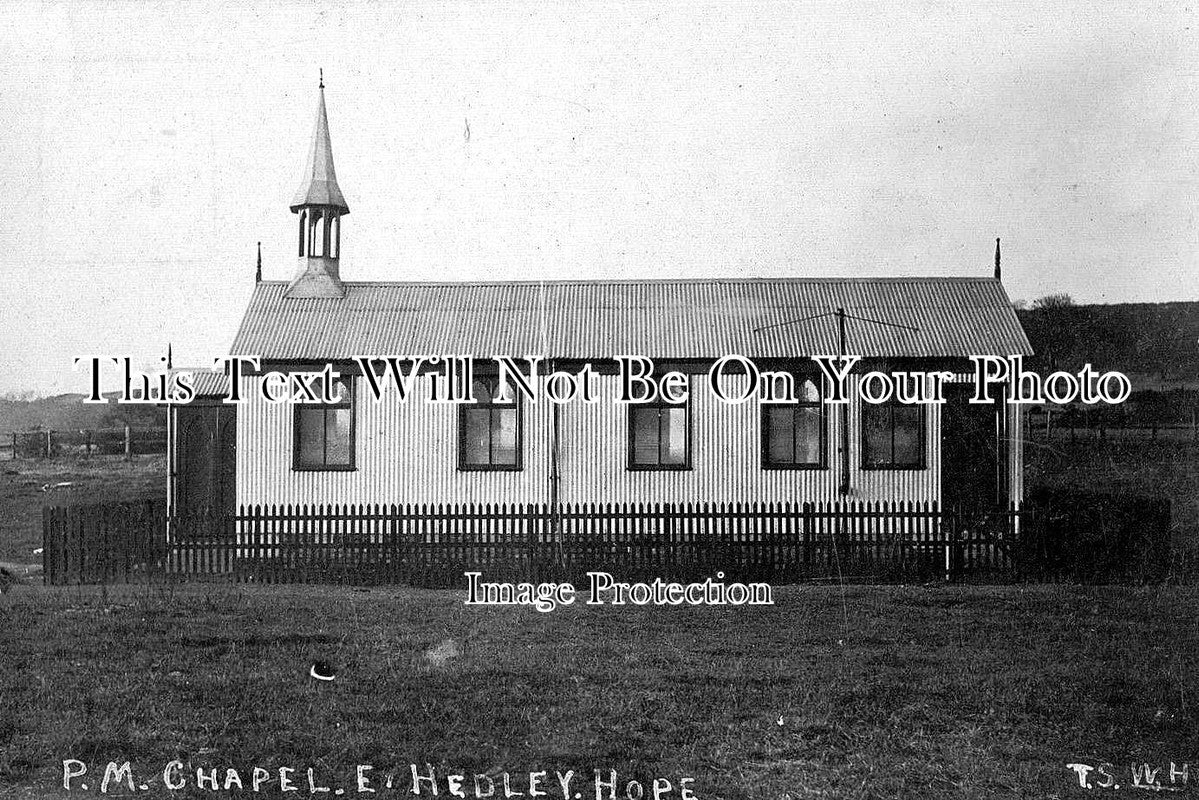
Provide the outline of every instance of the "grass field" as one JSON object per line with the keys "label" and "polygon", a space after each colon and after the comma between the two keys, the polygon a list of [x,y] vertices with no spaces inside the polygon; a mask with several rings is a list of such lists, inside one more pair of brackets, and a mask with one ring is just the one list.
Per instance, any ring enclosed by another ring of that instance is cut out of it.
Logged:
{"label": "grass field", "polygon": [[[1083,797],[1068,762],[1110,763],[1117,782],[1129,783],[1133,761],[1159,765],[1199,759],[1199,592],[1191,588],[791,587],[776,590],[776,606],[764,608],[625,608],[570,606],[545,615],[526,608],[467,608],[459,592],[224,586],[107,590],[21,587],[0,599],[0,796],[63,796],[61,759],[76,758],[101,771],[106,762],[131,760],[136,778],[161,791],[163,766],[175,757],[189,765],[188,787],[170,797],[214,796],[193,786],[195,767],[236,768],[248,784],[251,767],[294,766],[303,797],[309,794],[303,770],[316,767],[317,783],[354,793],[355,765],[373,764],[380,797],[412,797],[408,765],[431,763],[438,772],[513,774],[513,791],[528,793],[528,771],[548,770],[549,797],[561,797],[553,771],[580,771],[583,800],[594,800],[593,770],[617,769],[620,780],[667,778],[677,790],[681,777],[692,777],[698,798],[905,797]],[[320,684],[306,674],[315,658],[337,665],[337,680]],[[395,770],[396,788],[382,790],[383,775]]]}
{"label": "grass field", "polygon": [[23,564],[39,562],[41,558],[32,551],[41,546],[42,506],[46,504],[94,503],[148,497],[164,498],[166,491],[165,456],[138,456],[128,463],[121,456],[96,456],[91,458],[59,458],[42,460],[26,459],[0,461],[0,562]]}

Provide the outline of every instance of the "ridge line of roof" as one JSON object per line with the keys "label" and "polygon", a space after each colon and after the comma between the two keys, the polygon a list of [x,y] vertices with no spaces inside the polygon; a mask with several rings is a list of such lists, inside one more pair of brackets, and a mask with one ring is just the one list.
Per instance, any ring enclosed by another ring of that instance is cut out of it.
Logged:
{"label": "ridge line of roof", "polygon": [[[715,278],[599,279],[502,280],[488,281],[342,281],[345,287],[428,288],[440,287],[519,286],[623,285],[700,284],[831,283],[850,283],[961,282],[1002,284],[995,277],[969,276],[807,277],[781,277]],[[257,285],[288,286],[288,281],[264,280]]]}

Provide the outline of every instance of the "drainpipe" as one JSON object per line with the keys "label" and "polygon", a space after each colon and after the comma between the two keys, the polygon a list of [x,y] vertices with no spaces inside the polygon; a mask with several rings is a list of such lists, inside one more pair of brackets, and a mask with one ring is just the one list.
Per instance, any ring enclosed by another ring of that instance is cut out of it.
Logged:
{"label": "drainpipe", "polygon": [[[552,410],[552,437],[551,450],[550,491],[551,502],[556,510],[560,500],[560,421],[561,408],[559,404],[555,403]],[[557,511],[555,511],[555,519],[557,519]]]}
{"label": "drainpipe", "polygon": [[[559,403],[552,403],[551,438],[549,487],[552,519],[552,533],[559,560],[565,567],[565,555],[561,533],[560,500],[560,419],[561,409]],[[556,370],[556,363],[551,360],[550,375]]]}
{"label": "drainpipe", "polygon": [[[552,408],[549,477],[549,498],[555,521],[554,527],[557,531],[557,508],[559,500],[560,483],[559,454],[560,432],[560,406],[556,403],[551,403]],[[556,363],[555,359],[550,359],[548,372],[551,376],[556,370]]]}
{"label": "drainpipe", "polygon": [[172,419],[174,415],[174,409],[172,404],[166,403],[166,447],[165,451],[167,472],[166,511],[169,518],[173,508],[174,460],[174,444],[172,432]]}
{"label": "drainpipe", "polygon": [[[840,404],[840,454],[841,470],[839,491],[841,495],[848,495],[850,487],[849,472],[850,467],[849,450],[849,418],[848,414],[849,398],[847,397],[845,402]],[[838,355],[839,363],[845,357],[846,343],[846,314],[843,308],[839,307],[836,312],[838,323]]]}

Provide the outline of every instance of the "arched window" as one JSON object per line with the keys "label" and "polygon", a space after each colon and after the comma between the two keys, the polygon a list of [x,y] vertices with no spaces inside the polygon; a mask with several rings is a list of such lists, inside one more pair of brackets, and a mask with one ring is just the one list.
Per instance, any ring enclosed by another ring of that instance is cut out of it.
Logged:
{"label": "arched window", "polygon": [[307,211],[301,211],[299,221],[299,256],[303,258],[306,254],[306,239],[308,219]]}
{"label": "arched window", "polygon": [[339,258],[340,242],[340,216],[335,214],[331,217],[329,225],[330,230],[329,235],[329,240],[328,253],[330,258]]}
{"label": "arched window", "polygon": [[325,216],[322,212],[317,211],[313,213],[314,218],[313,233],[311,244],[311,255],[316,256],[324,256],[326,252],[325,247],[327,243],[327,228]]}

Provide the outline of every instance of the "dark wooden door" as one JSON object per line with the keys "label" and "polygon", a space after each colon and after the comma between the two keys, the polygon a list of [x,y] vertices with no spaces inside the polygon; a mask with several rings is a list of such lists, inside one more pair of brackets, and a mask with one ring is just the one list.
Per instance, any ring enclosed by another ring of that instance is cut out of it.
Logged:
{"label": "dark wooden door", "polygon": [[214,480],[215,484],[214,507],[224,514],[231,515],[236,514],[236,418],[231,408],[219,409],[218,435],[214,444]]}
{"label": "dark wooden door", "polygon": [[204,513],[210,502],[212,461],[211,428],[204,409],[180,409],[178,413],[178,436],[176,473],[175,516],[192,517]]}
{"label": "dark wooden door", "polygon": [[1001,403],[973,404],[968,402],[973,393],[973,386],[951,385],[946,387],[946,402],[942,407],[942,446],[941,475],[943,507],[963,506],[976,507],[1006,503],[1005,476]]}
{"label": "dark wooden door", "polygon": [[236,420],[234,407],[220,406],[190,406],[177,409],[178,436],[175,481],[175,515],[192,519],[236,513]]}

